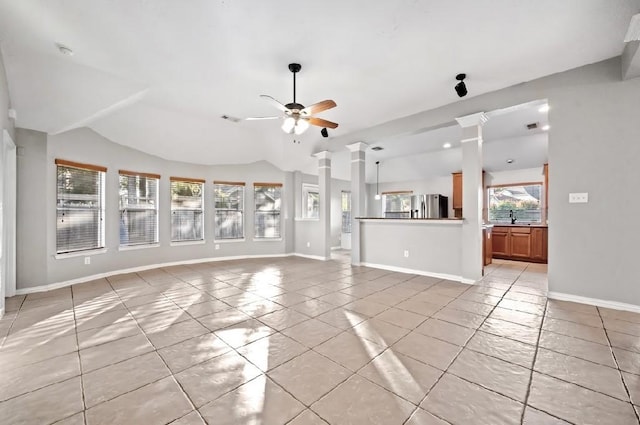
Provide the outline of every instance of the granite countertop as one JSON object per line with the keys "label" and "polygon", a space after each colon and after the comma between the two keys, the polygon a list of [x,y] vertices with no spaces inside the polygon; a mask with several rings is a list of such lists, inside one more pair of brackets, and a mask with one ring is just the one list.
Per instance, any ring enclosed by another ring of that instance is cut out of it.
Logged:
{"label": "granite countertop", "polygon": [[363,219],[369,220],[373,219],[378,220],[400,220],[415,221],[436,220],[441,221],[446,220],[457,221],[461,221],[464,219],[462,218],[397,218],[377,217],[356,217],[356,219]]}
{"label": "granite countertop", "polygon": [[546,228],[549,226],[545,224],[527,224],[517,223],[513,224],[507,223],[490,223],[495,227],[531,227],[542,228]]}

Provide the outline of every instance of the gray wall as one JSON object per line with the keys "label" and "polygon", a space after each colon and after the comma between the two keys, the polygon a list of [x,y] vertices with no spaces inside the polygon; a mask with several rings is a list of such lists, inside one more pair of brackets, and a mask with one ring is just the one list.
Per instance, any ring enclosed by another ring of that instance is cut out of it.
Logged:
{"label": "gray wall", "polygon": [[[332,147],[359,141],[367,142],[451,124],[454,118],[482,111],[490,111],[524,103],[537,99],[547,99],[550,106],[549,161],[549,286],[551,291],[618,302],[640,305],[640,291],[636,262],[640,255],[637,226],[640,197],[636,196],[640,173],[640,121],[637,117],[640,110],[640,78],[622,81],[620,57],[567,71],[454,103],[350,134],[332,141]],[[569,192],[589,192],[589,204],[568,204]]]}
{"label": "gray wall", "polygon": [[[85,128],[54,136],[23,129],[18,129],[18,145],[25,149],[18,162],[18,256],[17,285],[19,289],[54,283],[117,270],[161,263],[205,258],[247,255],[276,255],[286,253],[287,233],[291,228],[292,214],[288,212],[287,191],[291,188],[284,186],[282,218],[283,222],[283,239],[276,241],[253,241],[253,182],[276,182],[287,183],[287,174],[264,161],[245,165],[204,166],[168,161],[116,144]],[[84,265],[83,257],[55,259],[56,245],[56,167],[54,162],[56,158],[105,166],[109,169],[106,174],[106,253],[91,256],[91,265]],[[159,247],[134,250],[119,251],[118,169],[123,169],[160,174],[159,211]],[[205,244],[170,246],[170,176],[205,178]],[[213,180],[246,181],[245,198],[245,240],[240,242],[219,243],[219,250],[214,247]]]}

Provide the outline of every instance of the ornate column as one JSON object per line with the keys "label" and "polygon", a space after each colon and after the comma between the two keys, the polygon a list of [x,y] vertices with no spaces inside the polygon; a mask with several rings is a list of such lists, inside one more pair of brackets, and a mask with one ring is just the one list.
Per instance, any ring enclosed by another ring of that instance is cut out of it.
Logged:
{"label": "ornate column", "polygon": [[354,217],[363,217],[366,213],[366,208],[365,203],[366,199],[365,168],[365,151],[368,145],[362,142],[357,142],[346,146],[351,151],[351,218],[352,222],[351,245],[351,263],[356,266],[360,265],[361,259],[360,228],[359,221]]}

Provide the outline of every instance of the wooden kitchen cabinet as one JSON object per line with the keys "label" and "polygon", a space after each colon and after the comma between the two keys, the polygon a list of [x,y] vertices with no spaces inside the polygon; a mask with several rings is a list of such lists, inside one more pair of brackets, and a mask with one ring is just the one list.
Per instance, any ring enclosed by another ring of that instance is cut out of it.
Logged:
{"label": "wooden kitchen cabinet", "polygon": [[452,173],[453,186],[452,199],[452,207],[454,211],[454,217],[458,218],[462,218],[462,172]]}
{"label": "wooden kitchen cabinet", "polygon": [[493,252],[492,243],[493,245],[492,230],[491,226],[483,229],[483,237],[484,241],[483,246],[483,265],[488,265],[492,263]]}
{"label": "wooden kitchen cabinet", "polygon": [[[452,191],[452,207],[454,211],[454,217],[459,218],[463,218],[463,189],[462,172],[452,173],[453,190]],[[483,198],[482,202],[484,203],[485,176],[485,172],[483,169],[482,180],[483,194]]]}
{"label": "wooden kitchen cabinet", "polygon": [[534,262],[547,263],[547,227],[539,227],[494,226],[492,234],[493,257],[496,258]]}

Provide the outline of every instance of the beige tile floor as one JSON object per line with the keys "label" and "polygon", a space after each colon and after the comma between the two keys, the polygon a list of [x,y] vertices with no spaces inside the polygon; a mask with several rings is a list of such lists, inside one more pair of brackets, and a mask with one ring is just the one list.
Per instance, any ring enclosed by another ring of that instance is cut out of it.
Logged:
{"label": "beige tile floor", "polygon": [[208,263],[151,270],[135,274],[120,275],[49,292],[7,299],[7,313],[0,321],[0,423],[5,424],[259,424],[378,424],[382,425],[485,424],[637,424],[640,407],[640,315],[579,304],[546,300],[546,265],[496,261],[482,281],[472,286],[438,279],[360,267],[352,269],[344,252],[328,263],[296,258]]}

